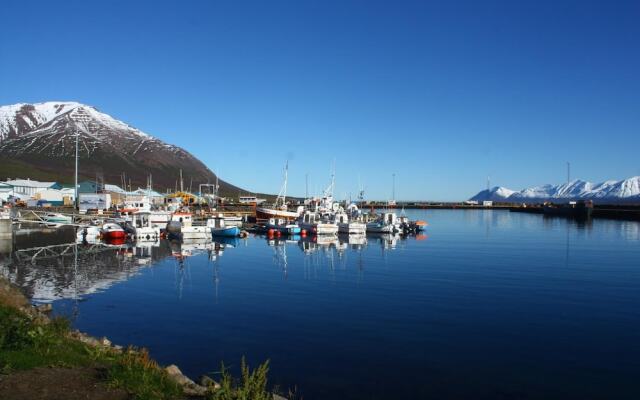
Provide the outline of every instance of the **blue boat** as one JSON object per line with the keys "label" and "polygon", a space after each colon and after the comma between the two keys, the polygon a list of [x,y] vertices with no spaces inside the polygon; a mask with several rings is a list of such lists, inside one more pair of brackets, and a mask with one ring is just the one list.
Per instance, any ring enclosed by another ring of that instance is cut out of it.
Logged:
{"label": "blue boat", "polygon": [[240,235],[240,228],[236,226],[226,226],[225,223],[224,216],[220,214],[216,217],[212,218],[207,221],[207,226],[209,226],[211,230],[212,236],[223,237],[236,237]]}

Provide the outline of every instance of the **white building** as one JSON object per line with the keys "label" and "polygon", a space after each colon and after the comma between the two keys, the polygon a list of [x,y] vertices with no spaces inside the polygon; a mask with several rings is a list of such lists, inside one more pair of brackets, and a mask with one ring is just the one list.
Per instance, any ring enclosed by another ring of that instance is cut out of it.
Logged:
{"label": "white building", "polygon": [[254,204],[258,205],[265,202],[267,200],[265,199],[258,198],[255,196],[239,196],[239,203],[244,204]]}
{"label": "white building", "polygon": [[61,189],[61,185],[55,182],[43,182],[27,179],[16,179],[14,180],[8,180],[2,183],[13,186],[13,193],[17,195],[28,196],[32,196],[41,191],[48,189]]}
{"label": "white building", "polygon": [[52,189],[45,189],[38,192],[33,197],[38,200],[42,200],[53,204],[58,205],[63,203],[63,198],[64,196],[62,190]]}

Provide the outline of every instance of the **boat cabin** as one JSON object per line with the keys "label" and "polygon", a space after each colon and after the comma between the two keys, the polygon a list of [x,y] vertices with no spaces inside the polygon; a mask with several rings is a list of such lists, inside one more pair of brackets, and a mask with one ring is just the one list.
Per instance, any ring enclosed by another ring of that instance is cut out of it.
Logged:
{"label": "boat cabin", "polygon": [[146,212],[142,211],[141,212],[137,212],[132,215],[132,224],[136,229],[141,228],[151,228],[152,226],[151,220],[151,216],[150,212]]}
{"label": "boat cabin", "polygon": [[188,227],[192,226],[192,213],[176,212],[171,217],[171,221],[173,222],[177,222],[181,223],[182,227]]}
{"label": "boat cabin", "polygon": [[287,222],[285,219],[279,218],[270,218],[268,224],[274,226],[283,226],[287,224]]}
{"label": "boat cabin", "polygon": [[335,214],[335,222],[339,224],[348,224],[349,222],[349,218],[347,214],[343,213],[337,213],[339,214]]}
{"label": "boat cabin", "polygon": [[383,216],[383,222],[386,224],[391,225],[395,225],[397,222],[397,215],[394,213],[384,213]]}
{"label": "boat cabin", "polygon": [[321,219],[319,215],[314,212],[305,212],[305,213],[302,218],[302,222],[306,224],[313,224],[320,223]]}
{"label": "boat cabin", "polygon": [[207,220],[207,226],[211,228],[220,229],[225,228],[226,226],[225,222],[225,218],[223,214],[220,214],[216,216]]}

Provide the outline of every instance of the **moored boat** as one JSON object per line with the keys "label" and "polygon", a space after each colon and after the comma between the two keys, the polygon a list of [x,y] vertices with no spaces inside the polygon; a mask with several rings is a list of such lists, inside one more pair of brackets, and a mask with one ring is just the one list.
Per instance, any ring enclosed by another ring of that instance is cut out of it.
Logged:
{"label": "moored boat", "polygon": [[126,233],[124,229],[118,223],[112,222],[108,222],[103,224],[101,230],[102,238],[106,240],[122,239],[126,239]]}
{"label": "moored boat", "polygon": [[151,221],[151,213],[147,211],[141,211],[133,214],[131,223],[133,228],[133,236],[135,240],[140,241],[156,241],[160,236],[160,230],[158,227],[154,227]]}
{"label": "moored boat", "polygon": [[367,232],[374,233],[395,233],[401,230],[400,229],[397,217],[395,213],[384,213],[381,217],[374,221],[367,223],[366,228]]}
{"label": "moored boat", "polygon": [[338,213],[334,215],[334,219],[338,226],[338,233],[361,235],[366,233],[366,224],[356,221],[350,219],[346,213]]}
{"label": "moored boat", "polygon": [[240,235],[240,228],[237,226],[227,226],[225,222],[225,217],[221,214],[216,217],[207,220],[207,226],[213,236],[228,237],[236,237]]}
{"label": "moored boat", "polygon": [[298,224],[301,229],[305,230],[309,233],[313,235],[336,235],[338,232],[338,226],[336,223],[332,222],[323,221],[318,213],[307,211],[301,216]]}
{"label": "moored boat", "polygon": [[301,233],[301,229],[298,225],[294,223],[290,223],[286,220],[281,218],[270,218],[265,226],[267,230],[273,230],[282,234],[287,235],[295,235]]}

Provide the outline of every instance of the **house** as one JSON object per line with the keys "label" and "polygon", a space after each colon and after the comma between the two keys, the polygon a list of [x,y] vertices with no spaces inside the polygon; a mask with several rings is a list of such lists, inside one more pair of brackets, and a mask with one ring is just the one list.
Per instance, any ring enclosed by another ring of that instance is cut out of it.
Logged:
{"label": "house", "polygon": [[116,205],[123,204],[127,197],[127,192],[123,189],[116,185],[108,184],[104,184],[104,193],[110,194],[111,203],[110,206]]}
{"label": "house", "polygon": [[141,200],[143,197],[147,197],[152,204],[156,205],[160,205],[164,203],[165,196],[162,194],[153,190],[147,189],[138,188],[138,189],[134,191],[129,193],[129,199]]}
{"label": "house", "polygon": [[239,203],[242,204],[249,204],[258,205],[263,203],[266,202],[266,199],[258,198],[255,196],[239,196]]}

